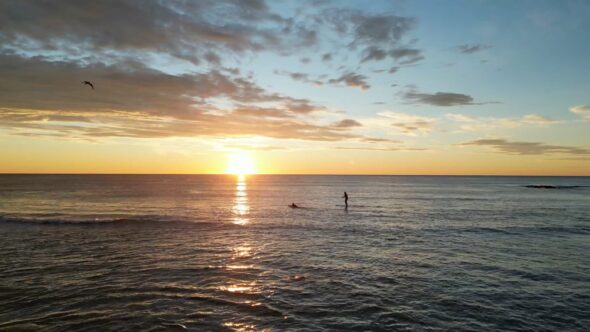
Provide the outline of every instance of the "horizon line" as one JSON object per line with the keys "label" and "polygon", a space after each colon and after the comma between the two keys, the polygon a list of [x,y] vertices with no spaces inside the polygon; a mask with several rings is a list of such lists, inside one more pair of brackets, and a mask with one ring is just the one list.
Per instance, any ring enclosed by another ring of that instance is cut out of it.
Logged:
{"label": "horizon line", "polygon": [[42,172],[38,173],[20,172],[0,172],[0,175],[180,175],[184,176],[189,175],[196,175],[201,176],[205,175],[218,176],[238,176],[242,175],[247,176],[429,176],[452,177],[452,176],[461,177],[477,176],[482,177],[590,177],[590,175],[557,175],[547,174],[535,175],[529,174],[525,175],[519,174],[377,174],[355,173],[281,173],[267,173],[245,174],[212,173],[64,173],[59,172],[49,173]]}

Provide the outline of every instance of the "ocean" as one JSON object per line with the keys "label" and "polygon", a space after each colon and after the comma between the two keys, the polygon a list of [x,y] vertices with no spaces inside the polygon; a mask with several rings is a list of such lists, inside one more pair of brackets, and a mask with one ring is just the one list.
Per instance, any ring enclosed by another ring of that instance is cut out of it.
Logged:
{"label": "ocean", "polygon": [[[255,175],[244,177],[225,175],[0,175],[0,331],[157,331],[180,330],[203,331],[526,331],[590,331],[590,177],[354,176]],[[350,205],[346,210],[342,196],[347,191]],[[300,208],[288,207],[294,201]]]}

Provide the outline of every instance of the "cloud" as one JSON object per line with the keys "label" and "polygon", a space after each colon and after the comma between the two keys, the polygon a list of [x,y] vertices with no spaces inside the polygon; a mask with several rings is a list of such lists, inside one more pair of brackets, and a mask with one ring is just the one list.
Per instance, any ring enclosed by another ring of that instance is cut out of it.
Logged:
{"label": "cloud", "polygon": [[587,120],[590,120],[590,105],[578,105],[580,106],[575,106],[570,108],[570,111],[573,113],[578,115]]}
{"label": "cloud", "polygon": [[471,54],[479,52],[488,49],[489,49],[493,46],[482,44],[463,44],[455,47],[455,49],[464,54]]}
{"label": "cloud", "polygon": [[366,90],[370,88],[370,85],[366,81],[367,77],[363,75],[350,72],[348,72],[341,75],[340,77],[328,80],[328,83],[333,84],[338,84],[343,83],[347,86],[354,87],[358,88],[362,90]]}
{"label": "cloud", "polygon": [[24,49],[41,53],[45,50],[54,50],[74,58],[80,55],[113,55],[113,50],[119,53],[140,52],[165,53],[198,64],[202,58],[215,64],[219,59],[213,51],[243,53],[249,51],[271,50],[276,51],[290,50],[316,43],[316,33],[289,19],[276,14],[262,1],[239,1],[235,0],[217,1],[121,1],[108,0],[97,2],[90,5],[84,1],[64,0],[57,3],[24,0],[0,2],[0,43],[7,49]]}
{"label": "cloud", "polygon": [[283,109],[267,107],[263,107],[251,106],[244,105],[236,108],[231,113],[236,116],[253,117],[279,118],[284,118],[293,117],[294,114]]}
{"label": "cloud", "polygon": [[[262,0],[183,1],[179,0],[161,1],[156,0],[126,1],[106,0],[90,4],[84,1],[68,0],[53,2],[24,0],[0,2],[0,49],[36,54],[52,55],[58,58],[82,61],[105,58],[117,59],[141,56],[164,55],[188,61],[197,66],[204,62],[219,67],[228,57],[235,56],[241,57],[267,51],[282,55],[293,55],[303,49],[316,49],[329,43],[333,47],[345,47],[350,51],[363,52],[366,48],[375,47],[383,49],[392,57],[406,63],[415,63],[419,57],[401,54],[409,47],[406,40],[417,24],[416,18],[389,14],[373,14],[344,5],[325,4],[317,7],[301,3],[290,17],[288,11],[279,12]],[[323,53],[322,61],[330,61],[334,55],[330,53]],[[305,63],[310,61],[306,58],[300,58]]]}
{"label": "cloud", "polygon": [[222,64],[221,63],[221,59],[216,53],[209,51],[204,54],[205,59],[211,64],[218,65]]}
{"label": "cloud", "polygon": [[364,44],[398,44],[401,40],[416,24],[416,19],[412,18],[393,15],[359,15],[358,13],[351,15],[350,20],[351,22],[355,23],[354,29],[355,43]]}
{"label": "cloud", "polygon": [[375,151],[424,151],[428,149],[420,148],[396,147],[342,147],[338,146],[333,149],[342,150],[354,150]]}
{"label": "cloud", "polygon": [[[260,136],[276,138],[327,141],[350,140],[365,140],[371,138],[348,132],[355,125],[354,120],[341,121],[337,126],[315,124],[303,118],[309,114],[326,111],[325,107],[315,104],[309,100],[290,97],[267,91],[248,78],[229,76],[215,70],[203,73],[180,75],[171,75],[146,67],[139,63],[120,63],[112,65],[96,64],[85,65],[59,61],[47,61],[41,57],[25,58],[14,55],[0,55],[0,66],[3,74],[0,80],[0,126],[17,135],[30,135],[93,139],[109,137],[161,138],[168,137],[221,137]],[[79,83],[87,77],[92,77],[97,89],[91,90]]]}
{"label": "cloud", "polygon": [[398,61],[402,65],[409,65],[414,64],[424,59],[424,57],[421,50],[410,48],[398,48],[390,51],[389,53],[391,57]]}
{"label": "cloud", "polygon": [[497,118],[493,117],[483,118],[454,113],[447,113],[446,117],[460,124],[460,129],[467,131],[474,131],[489,130],[499,128],[516,128],[524,126],[528,126],[545,127],[556,124],[561,123],[561,121],[555,120],[542,116],[543,115],[531,114],[525,115],[521,117],[507,118]]}
{"label": "cloud", "polygon": [[421,50],[409,48],[396,48],[386,51],[378,47],[374,46],[368,46],[363,52],[363,56],[360,62],[375,61],[379,61],[384,59],[387,57],[393,58],[395,60],[401,65],[409,65],[414,64],[424,59],[424,57]]}
{"label": "cloud", "polygon": [[[350,51],[360,50],[359,56],[362,62],[382,60],[386,58],[392,58],[402,64],[413,64],[425,58],[420,50],[409,47],[406,38],[415,27],[417,23],[416,18],[389,14],[370,14],[357,10],[334,8],[327,8],[315,18],[330,27],[344,40],[349,40],[347,45]],[[412,39],[411,43],[416,42]]]}
{"label": "cloud", "polygon": [[370,88],[370,86],[366,81],[367,77],[361,74],[350,72],[343,73],[341,76],[327,80],[322,80],[325,76],[324,74],[314,78],[310,74],[298,72],[294,72],[275,70],[274,72],[275,74],[288,76],[292,79],[301,82],[313,84],[317,86],[321,86],[325,84],[339,85],[343,84],[350,87],[358,88],[362,90],[366,90]]}
{"label": "cloud", "polygon": [[139,113],[99,113],[77,112],[62,119],[60,111],[12,110],[3,109],[0,115],[0,127],[8,129],[15,134],[20,134],[24,132],[37,135],[58,134],[72,138],[133,137],[138,138],[193,137],[265,137],[281,139],[293,139],[313,141],[329,141],[352,140],[366,141],[369,137],[350,133],[349,128],[355,127],[350,123],[346,122],[340,125],[323,125],[315,124],[289,116],[285,116],[284,110],[274,110],[270,108],[249,109],[243,108],[238,108],[232,111],[220,112],[219,114],[203,113],[190,119],[181,119],[164,116],[157,117]]}
{"label": "cloud", "polygon": [[[308,62],[300,56],[319,51],[324,62],[350,58],[357,62],[366,48],[373,47],[385,50],[387,57],[397,61],[396,66],[411,64],[422,55],[408,35],[416,25],[416,19],[392,14],[371,14],[361,10],[336,8],[329,3],[317,8],[297,7],[291,17],[291,11],[279,12],[262,0],[178,1],[122,1],[106,0],[95,3],[71,0],[52,2],[24,0],[0,2],[0,128],[16,135],[93,139],[105,137],[219,137],[258,136],[275,138],[326,141],[350,140],[370,143],[387,141],[387,139],[356,134],[360,122],[348,119],[333,123],[320,118],[328,109],[311,100],[274,92],[260,82],[242,58],[268,52]],[[315,76],[299,72],[288,72],[292,79],[319,85],[330,84],[367,90],[371,87],[364,74],[344,68],[335,73]],[[355,54],[326,53],[326,46]],[[96,91],[80,84],[84,79],[95,83]]]}
{"label": "cloud", "polygon": [[470,116],[461,114],[453,113],[448,113],[447,112],[446,117],[457,122],[466,123],[473,123],[477,121],[477,118]]}
{"label": "cloud", "polygon": [[384,50],[374,46],[373,46],[366,48],[363,53],[363,57],[361,61],[361,62],[374,61],[378,61],[383,59],[388,56],[388,52]]}
{"label": "cloud", "polygon": [[310,74],[299,72],[292,72],[281,70],[275,70],[274,73],[278,75],[283,75],[288,76],[292,79],[298,81],[306,83],[313,84],[317,86],[321,86],[325,84],[326,83],[318,78],[312,78],[311,79]]}
{"label": "cloud", "polygon": [[371,143],[399,143],[399,141],[385,138],[366,137],[365,137],[360,140],[361,141]]}
{"label": "cloud", "polygon": [[533,114],[529,114],[524,116],[520,119],[522,123],[540,126],[547,126],[555,124],[560,123],[560,121],[555,120],[545,117],[541,115]]}
{"label": "cloud", "polygon": [[340,121],[339,121],[332,124],[332,127],[341,128],[345,128],[358,127],[362,126],[362,124],[355,120],[351,119],[345,119]]}
{"label": "cloud", "polygon": [[499,152],[518,155],[538,155],[553,154],[576,155],[590,155],[590,149],[578,147],[553,145],[548,145],[543,143],[529,142],[511,142],[504,139],[479,139],[470,142],[462,143],[463,146],[485,146],[490,147]]}
{"label": "cloud", "polygon": [[9,129],[9,133],[20,135],[25,134],[30,135],[45,136],[58,134],[63,137],[78,139],[92,139],[114,137],[149,138],[184,137],[207,137],[220,138],[243,137],[264,137],[280,139],[293,139],[311,141],[338,141],[347,140],[366,141],[372,138],[350,133],[347,127],[336,127],[329,125],[320,125],[292,118],[276,118],[272,116],[252,116],[248,114],[230,112],[219,114],[213,114],[203,113],[193,119],[176,119],[168,117],[147,117],[141,114],[89,114],[79,113],[75,114],[90,120],[84,123],[56,121],[46,120],[47,116],[55,113],[40,111],[28,111],[20,110],[13,112],[19,115],[21,119],[11,118],[4,109],[0,116],[0,127]]}
{"label": "cloud", "polygon": [[91,119],[82,115],[70,114],[61,114],[58,112],[23,112],[13,111],[9,109],[0,109],[0,121],[10,122],[14,122],[16,123],[20,122],[24,123],[39,122],[91,122],[93,121]]}
{"label": "cloud", "polygon": [[424,134],[430,133],[434,127],[436,120],[432,118],[397,112],[381,112],[377,114],[381,117],[386,118],[388,124],[394,127],[403,133],[411,135]]}
{"label": "cloud", "polygon": [[[189,118],[208,108],[206,101],[213,99],[228,99],[233,102],[246,103],[263,102],[280,103],[288,106],[294,112],[308,113],[310,101],[290,97],[268,92],[248,78],[229,76],[215,70],[204,73],[176,75],[167,74],[147,67],[141,63],[133,62],[118,63],[113,65],[95,64],[84,65],[76,63],[57,61],[48,61],[42,57],[24,58],[14,55],[0,55],[0,68],[2,75],[0,82],[0,107],[45,110],[108,112],[115,110],[130,112],[140,112],[153,115],[163,115],[180,118]],[[92,90],[82,86],[80,82],[91,77],[97,90]]]}
{"label": "cloud", "polygon": [[421,104],[425,104],[444,107],[454,106],[473,105],[480,105],[486,103],[475,103],[473,97],[468,95],[464,94],[448,92],[437,92],[432,94],[426,93],[421,93],[411,90],[403,94],[403,98],[412,103]]}

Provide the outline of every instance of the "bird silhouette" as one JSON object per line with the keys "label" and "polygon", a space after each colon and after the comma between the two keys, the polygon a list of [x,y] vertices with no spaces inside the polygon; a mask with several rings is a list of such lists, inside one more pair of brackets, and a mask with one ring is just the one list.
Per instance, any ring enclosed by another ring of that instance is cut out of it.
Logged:
{"label": "bird silhouette", "polygon": [[93,90],[94,88],[94,86],[91,82],[87,81],[82,81],[82,84],[87,85],[89,85]]}

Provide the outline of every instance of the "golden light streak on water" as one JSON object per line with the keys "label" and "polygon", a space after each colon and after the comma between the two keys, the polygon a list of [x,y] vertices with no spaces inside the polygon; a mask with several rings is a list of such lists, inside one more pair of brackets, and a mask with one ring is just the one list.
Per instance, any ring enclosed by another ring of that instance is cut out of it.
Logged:
{"label": "golden light streak on water", "polygon": [[250,209],[248,202],[246,177],[240,174],[237,178],[236,191],[235,196],[234,205],[232,210],[234,214],[234,218],[233,223],[239,225],[245,225],[249,223],[249,219],[246,217]]}

